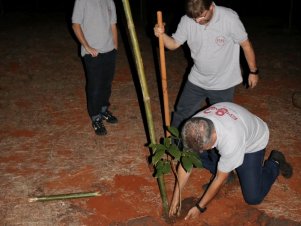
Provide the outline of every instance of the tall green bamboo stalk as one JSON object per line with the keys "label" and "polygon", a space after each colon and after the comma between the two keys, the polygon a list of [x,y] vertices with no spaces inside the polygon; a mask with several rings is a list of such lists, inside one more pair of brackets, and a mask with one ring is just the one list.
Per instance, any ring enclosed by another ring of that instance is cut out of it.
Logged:
{"label": "tall green bamboo stalk", "polygon": [[[150,139],[151,143],[155,144],[156,142],[154,126],[152,115],[151,107],[150,103],[150,99],[148,91],[147,83],[146,82],[144,69],[141,54],[134,25],[133,21],[130,6],[128,0],[123,0],[123,4],[126,17],[132,45],[137,70],[142,91],[147,121],[149,134],[150,134]],[[164,214],[168,214],[168,202],[167,197],[164,180],[163,176],[159,176],[157,180],[158,180],[158,183],[163,206]]]}

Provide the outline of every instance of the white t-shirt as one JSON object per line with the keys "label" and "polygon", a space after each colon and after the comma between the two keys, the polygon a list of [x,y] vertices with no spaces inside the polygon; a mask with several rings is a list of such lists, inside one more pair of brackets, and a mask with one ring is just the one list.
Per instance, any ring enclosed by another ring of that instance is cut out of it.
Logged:
{"label": "white t-shirt", "polygon": [[217,136],[216,147],[221,156],[218,165],[218,170],[225,172],[229,172],[240,166],[243,162],[245,153],[251,153],[259,151],[263,149],[267,146],[269,138],[269,130],[267,124],[262,120],[244,108],[236,104],[228,102],[223,102],[221,103],[215,104],[208,108],[198,113],[194,117],[202,117],[210,119],[214,124]]}
{"label": "white t-shirt", "polygon": [[[76,23],[81,25],[82,30],[87,41],[91,47],[97,49],[101,53],[105,53],[110,51],[114,49],[113,35],[111,25],[117,23],[116,9],[113,0],[76,0],[75,3],[72,18],[72,23]],[[83,46],[81,48],[81,54],[83,57],[87,53]]]}
{"label": "white t-shirt", "polygon": [[228,8],[217,6],[215,4],[215,10],[212,18],[207,25],[200,25],[186,15],[182,17],[180,22],[176,31],[172,36],[177,43],[182,45],[186,40],[191,52],[191,56],[194,61],[194,65],[192,68],[188,78],[190,82],[202,88],[209,90],[223,90],[234,86],[242,82],[239,57],[240,53],[240,43],[248,39],[247,33],[236,12]]}

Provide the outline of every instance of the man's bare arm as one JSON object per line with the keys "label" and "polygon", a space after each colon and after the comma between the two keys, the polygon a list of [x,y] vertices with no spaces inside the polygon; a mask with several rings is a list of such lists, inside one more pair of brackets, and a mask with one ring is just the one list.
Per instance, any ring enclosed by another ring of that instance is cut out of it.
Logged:
{"label": "man's bare arm", "polygon": [[[204,195],[199,203],[197,203],[198,206],[202,208],[205,208],[215,196],[218,192],[227,178],[229,174],[230,173],[226,173],[219,171],[218,171],[214,179],[210,185],[208,189]],[[185,218],[185,220],[189,219],[190,218],[196,218],[199,214],[200,213],[197,207],[196,206],[192,208],[191,208]]]}
{"label": "man's bare arm", "polygon": [[98,51],[90,46],[87,41],[81,28],[81,25],[76,23],[73,23],[72,27],[75,34],[78,40],[81,44],[86,50],[86,51],[94,57],[96,57],[98,55]]}
{"label": "man's bare arm", "polygon": [[118,36],[117,25],[116,24],[112,24],[111,26],[112,28],[113,40],[115,49],[117,50],[118,48]]}
{"label": "man's bare arm", "polygon": [[154,33],[156,37],[159,37],[161,35],[163,36],[163,40],[164,44],[165,47],[171,50],[174,50],[178,48],[181,45],[177,43],[172,37],[168,36],[165,32],[164,26],[162,27],[160,27],[157,23],[154,28]]}
{"label": "man's bare arm", "polygon": [[[239,44],[242,48],[244,52],[245,57],[247,61],[250,71],[253,72],[257,71],[257,68],[255,54],[254,50],[250,41],[248,39]],[[258,81],[258,75],[250,73],[249,76],[249,85],[252,89],[253,88],[257,85]]]}
{"label": "man's bare arm", "polygon": [[170,205],[169,215],[170,217],[176,214],[177,213],[179,204],[182,201],[179,199],[179,195],[180,193],[183,189],[190,175],[192,170],[190,172],[186,172],[182,165],[180,164],[177,171],[179,183],[176,183],[175,189],[174,189],[172,201]]}

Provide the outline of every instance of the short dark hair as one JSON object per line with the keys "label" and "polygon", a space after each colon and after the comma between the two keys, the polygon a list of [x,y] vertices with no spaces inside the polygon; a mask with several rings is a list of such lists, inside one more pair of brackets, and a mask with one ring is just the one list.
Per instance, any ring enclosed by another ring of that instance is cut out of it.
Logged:
{"label": "short dark hair", "polygon": [[204,149],[204,145],[208,144],[211,140],[212,134],[214,130],[214,126],[213,122],[209,119],[201,117],[194,117],[186,121],[186,122],[183,127],[182,130],[181,134],[184,146],[185,147],[189,149],[191,149],[196,152],[203,151]]}
{"label": "short dark hair", "polygon": [[188,17],[192,18],[196,18],[200,16],[205,10],[209,10],[210,7],[213,2],[213,0],[187,0],[186,7],[186,13]]}

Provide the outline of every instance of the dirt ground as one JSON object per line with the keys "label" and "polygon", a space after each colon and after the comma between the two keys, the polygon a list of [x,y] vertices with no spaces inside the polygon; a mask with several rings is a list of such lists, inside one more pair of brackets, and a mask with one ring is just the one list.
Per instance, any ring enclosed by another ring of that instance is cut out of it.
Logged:
{"label": "dirt ground", "polygon": [[[250,18],[245,24],[255,49],[260,70],[260,82],[254,90],[246,89],[241,85],[237,87],[235,101],[264,119],[269,125],[271,134],[267,154],[273,149],[281,149],[294,167],[294,176],[289,180],[279,177],[262,204],[254,206],[250,206],[244,203],[238,181],[230,185],[224,186],[214,201],[208,206],[208,210],[196,220],[184,221],[182,216],[169,222],[163,218],[161,200],[156,181],[147,162],[149,151],[146,146],[148,139],[143,121],[144,115],[143,107],[139,101],[141,94],[138,88],[137,76],[131,71],[125,49],[124,39],[120,38],[118,60],[111,101],[111,109],[118,117],[120,122],[115,125],[107,125],[108,135],[103,137],[95,135],[86,111],[84,70],[78,54],[78,47],[69,30],[63,14],[5,14],[0,19],[0,107],[1,111],[0,118],[0,225],[70,225],[74,226],[85,225],[124,226],[203,225],[213,226],[226,225],[267,225],[274,226],[301,225],[301,109],[292,106],[292,94],[301,90],[301,36],[299,31],[288,32],[278,22],[267,19],[258,20]],[[164,135],[163,131],[158,82],[150,42],[142,28],[136,27],[151,100],[152,114],[154,121],[157,140]],[[182,49],[166,52],[166,57],[170,110],[172,111],[187,65]],[[202,192],[201,185],[208,181],[210,175],[206,170],[193,170],[192,176],[183,193],[183,216],[192,205],[194,201]],[[28,202],[28,198],[43,195],[84,192],[101,191],[99,197],[46,202]],[[170,174],[165,177],[167,193],[170,199],[175,177]]]}

